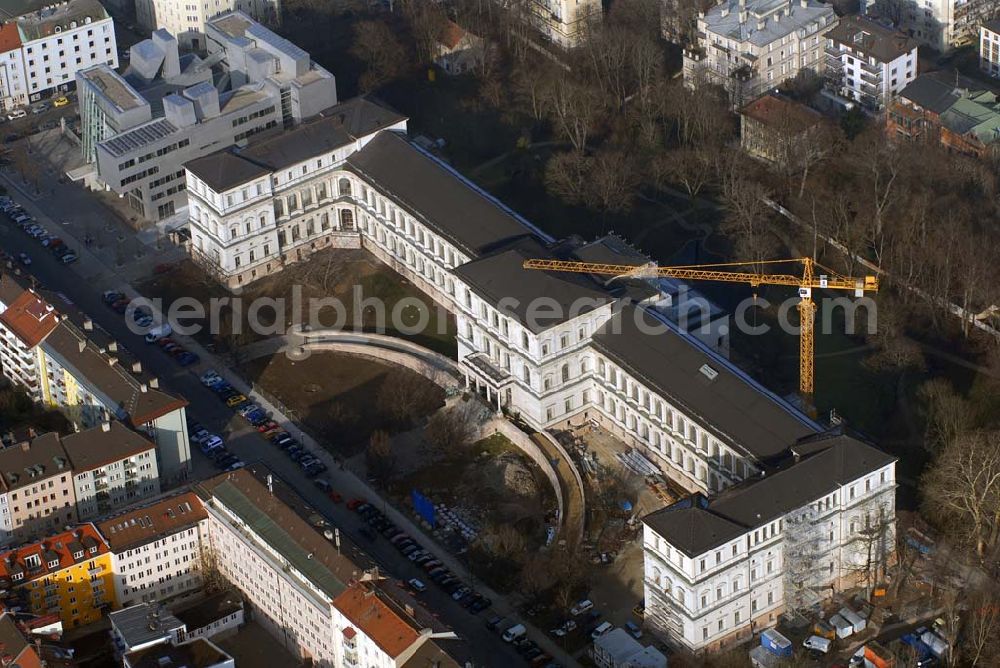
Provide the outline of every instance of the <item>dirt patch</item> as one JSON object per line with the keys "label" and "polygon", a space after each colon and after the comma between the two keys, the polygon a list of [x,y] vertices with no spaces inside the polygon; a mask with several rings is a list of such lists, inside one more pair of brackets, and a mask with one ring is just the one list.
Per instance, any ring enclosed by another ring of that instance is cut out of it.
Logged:
{"label": "dirt patch", "polygon": [[254,380],[255,385],[283,405],[285,413],[297,421],[329,450],[343,457],[350,457],[364,450],[372,433],[376,430],[395,432],[409,429],[419,420],[443,405],[444,395],[442,390],[426,379],[408,370],[388,366],[374,361],[337,353],[314,352],[304,361],[292,361],[282,354],[247,362],[242,370]]}
{"label": "dirt patch", "polygon": [[[316,253],[306,260],[289,266],[281,272],[250,284],[239,293],[243,307],[238,313],[227,302],[219,311],[219,331],[214,334],[204,332],[196,336],[202,343],[215,345],[220,350],[229,351],[265,338],[271,334],[255,332],[249,327],[250,307],[254,300],[265,299],[277,306],[268,306],[255,311],[257,321],[267,328],[282,331],[294,324],[308,322],[317,327],[335,327],[379,332],[408,339],[451,357],[456,357],[454,318],[411,283],[381,263],[365,250],[327,249]],[[162,299],[165,308],[181,297],[195,299],[209,309],[210,300],[238,296],[230,293],[191,260],[185,260],[138,286],[140,292],[149,297]],[[416,333],[400,331],[416,326],[421,321],[421,311],[426,312],[426,326]],[[331,299],[341,304],[342,308],[329,305]]]}

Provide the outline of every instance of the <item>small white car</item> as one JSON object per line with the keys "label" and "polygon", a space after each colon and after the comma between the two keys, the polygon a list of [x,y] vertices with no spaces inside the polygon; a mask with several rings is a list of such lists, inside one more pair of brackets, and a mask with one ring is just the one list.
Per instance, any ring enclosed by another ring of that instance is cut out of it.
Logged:
{"label": "small white car", "polygon": [[28,113],[23,109],[16,109],[8,114],[8,119],[13,121],[14,120],[26,117]]}
{"label": "small white car", "polygon": [[570,614],[573,616],[578,616],[593,609],[594,605],[593,602],[588,599],[585,599],[580,601],[570,609]]}
{"label": "small white car", "polygon": [[814,650],[825,654],[829,652],[831,645],[831,640],[815,635],[811,635],[803,641],[803,646],[807,649]]}
{"label": "small white car", "polygon": [[415,578],[413,578],[408,581],[408,584],[412,587],[414,591],[419,592],[423,592],[426,590],[426,586],[423,582]]}

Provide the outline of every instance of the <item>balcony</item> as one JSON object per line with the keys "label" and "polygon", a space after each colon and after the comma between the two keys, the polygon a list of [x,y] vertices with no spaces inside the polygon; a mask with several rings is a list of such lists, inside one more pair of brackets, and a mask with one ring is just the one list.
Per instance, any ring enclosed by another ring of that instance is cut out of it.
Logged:
{"label": "balcony", "polygon": [[881,86],[882,80],[881,71],[876,72],[872,72],[866,69],[862,68],[860,74],[862,81],[874,86]]}
{"label": "balcony", "polygon": [[103,566],[97,565],[88,569],[87,573],[91,576],[98,575],[103,572]]}

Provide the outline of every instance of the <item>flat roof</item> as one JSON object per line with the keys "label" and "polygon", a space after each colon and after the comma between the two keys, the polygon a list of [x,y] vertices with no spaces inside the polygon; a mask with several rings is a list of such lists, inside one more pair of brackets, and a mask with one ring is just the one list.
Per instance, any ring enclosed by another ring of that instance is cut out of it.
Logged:
{"label": "flat roof", "polygon": [[166,668],[172,666],[187,668],[210,668],[232,658],[212,642],[204,638],[198,638],[175,645],[169,644],[156,645],[145,649],[127,653],[125,657],[131,668]]}
{"label": "flat roof", "polygon": [[170,638],[172,633],[184,627],[184,623],[176,617],[163,605],[152,602],[145,602],[109,613],[109,620],[113,627],[122,637],[127,647],[133,647]]}
{"label": "flat roof", "polygon": [[244,608],[243,600],[238,594],[228,591],[224,591],[199,601],[176,612],[176,616],[187,626],[188,633],[191,633]]}
{"label": "flat roof", "polygon": [[122,111],[136,108],[148,104],[145,98],[124,78],[118,74],[105,63],[79,72],[79,76],[90,83],[101,92]]}

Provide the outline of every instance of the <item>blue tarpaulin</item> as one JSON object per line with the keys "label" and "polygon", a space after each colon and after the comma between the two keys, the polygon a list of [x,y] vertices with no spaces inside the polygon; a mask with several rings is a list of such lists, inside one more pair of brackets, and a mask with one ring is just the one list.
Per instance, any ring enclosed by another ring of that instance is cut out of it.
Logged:
{"label": "blue tarpaulin", "polygon": [[411,499],[416,513],[433,527],[436,525],[436,510],[433,502],[415,489],[411,489]]}

